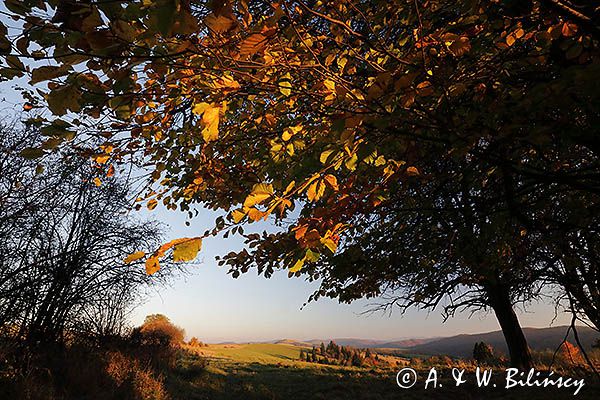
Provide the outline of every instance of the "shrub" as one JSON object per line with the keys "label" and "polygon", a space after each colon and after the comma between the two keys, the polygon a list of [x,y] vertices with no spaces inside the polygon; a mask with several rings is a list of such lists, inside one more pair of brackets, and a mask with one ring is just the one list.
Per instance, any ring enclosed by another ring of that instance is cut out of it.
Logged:
{"label": "shrub", "polygon": [[577,366],[581,366],[585,365],[585,361],[583,357],[579,348],[566,340],[561,346],[557,354],[556,359],[559,365],[566,367]]}
{"label": "shrub", "polygon": [[192,346],[193,347],[204,347],[206,346],[203,342],[198,340],[196,337],[192,337],[188,343],[188,345]]}

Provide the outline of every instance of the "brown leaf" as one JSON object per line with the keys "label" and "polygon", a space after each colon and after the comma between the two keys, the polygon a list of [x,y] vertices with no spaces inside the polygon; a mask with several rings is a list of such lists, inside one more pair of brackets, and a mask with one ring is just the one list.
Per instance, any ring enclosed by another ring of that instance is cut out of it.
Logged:
{"label": "brown leaf", "polygon": [[252,34],[245,39],[243,41],[240,46],[239,55],[242,58],[246,58],[251,56],[262,51],[266,48],[268,40],[267,37],[260,33]]}

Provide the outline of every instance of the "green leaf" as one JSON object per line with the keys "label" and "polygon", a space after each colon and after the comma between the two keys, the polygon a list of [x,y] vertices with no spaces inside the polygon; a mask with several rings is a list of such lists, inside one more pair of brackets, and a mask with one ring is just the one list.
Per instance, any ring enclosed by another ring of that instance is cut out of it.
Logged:
{"label": "green leaf", "polygon": [[25,71],[25,67],[18,57],[14,56],[7,56],[6,59],[7,64],[12,68],[13,68],[20,71]]}
{"label": "green leaf", "polygon": [[29,147],[22,150],[20,153],[21,156],[27,159],[36,159],[42,157],[45,153],[43,149],[39,148],[33,148]]}
{"label": "green leaf", "polygon": [[152,18],[158,31],[164,36],[168,36],[171,32],[175,21],[176,13],[176,4],[174,0],[168,0],[166,3],[160,6],[153,9],[152,14]]}
{"label": "green leaf", "polygon": [[4,3],[5,7],[10,11],[16,14],[23,15],[24,15],[31,11],[31,8],[25,5],[23,1],[19,0],[5,0]]}
{"label": "green leaf", "polygon": [[71,85],[65,85],[51,91],[47,96],[48,108],[56,115],[65,115],[68,111],[77,112],[80,110],[79,100],[81,96],[81,92],[78,89]]}
{"label": "green leaf", "polygon": [[70,67],[68,66],[43,66],[32,70],[30,84],[34,84],[59,77],[69,73]]}
{"label": "green leaf", "polygon": [[306,261],[311,262],[316,262],[320,257],[320,253],[312,251],[313,250],[307,249],[305,256]]}

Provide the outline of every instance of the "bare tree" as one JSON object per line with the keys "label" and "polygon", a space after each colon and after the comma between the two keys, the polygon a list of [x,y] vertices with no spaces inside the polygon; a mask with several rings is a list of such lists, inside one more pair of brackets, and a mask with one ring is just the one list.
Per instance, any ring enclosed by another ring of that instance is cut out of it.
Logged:
{"label": "bare tree", "polygon": [[[130,203],[128,185],[116,177],[106,177],[102,166],[94,165],[87,159],[74,154],[58,153],[47,157],[41,162],[26,159],[28,147],[38,142],[41,138],[34,128],[5,127],[0,138],[0,217],[0,322],[5,326],[12,326],[15,334],[33,344],[44,342],[64,342],[69,333],[76,331],[87,335],[108,336],[121,333],[128,310],[139,301],[144,289],[164,281],[174,268],[163,268],[157,276],[149,277],[138,262],[127,265],[122,262],[127,255],[137,250],[157,247],[161,239],[161,227],[155,222],[134,220],[127,212]],[[102,175],[102,185],[96,186],[93,178]]]}

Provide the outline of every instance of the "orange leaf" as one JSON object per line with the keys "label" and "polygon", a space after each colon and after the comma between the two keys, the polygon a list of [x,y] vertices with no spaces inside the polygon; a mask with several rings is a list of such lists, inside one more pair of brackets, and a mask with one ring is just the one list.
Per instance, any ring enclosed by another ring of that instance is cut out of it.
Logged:
{"label": "orange leaf", "polygon": [[407,175],[412,176],[416,176],[420,175],[420,174],[419,170],[416,167],[412,166],[411,166],[406,169],[406,171]]}
{"label": "orange leaf", "polygon": [[150,257],[146,260],[145,264],[146,274],[151,275],[157,272],[160,268],[160,264],[158,258],[159,257],[153,256],[151,257]]}
{"label": "orange leaf", "polygon": [[137,251],[133,253],[128,255],[124,260],[124,263],[128,264],[132,262],[136,261],[142,258],[146,255],[146,253],[142,251]]}
{"label": "orange leaf", "polygon": [[241,43],[239,53],[240,57],[245,58],[253,55],[265,49],[268,41],[267,37],[260,33],[256,33],[249,36]]}

